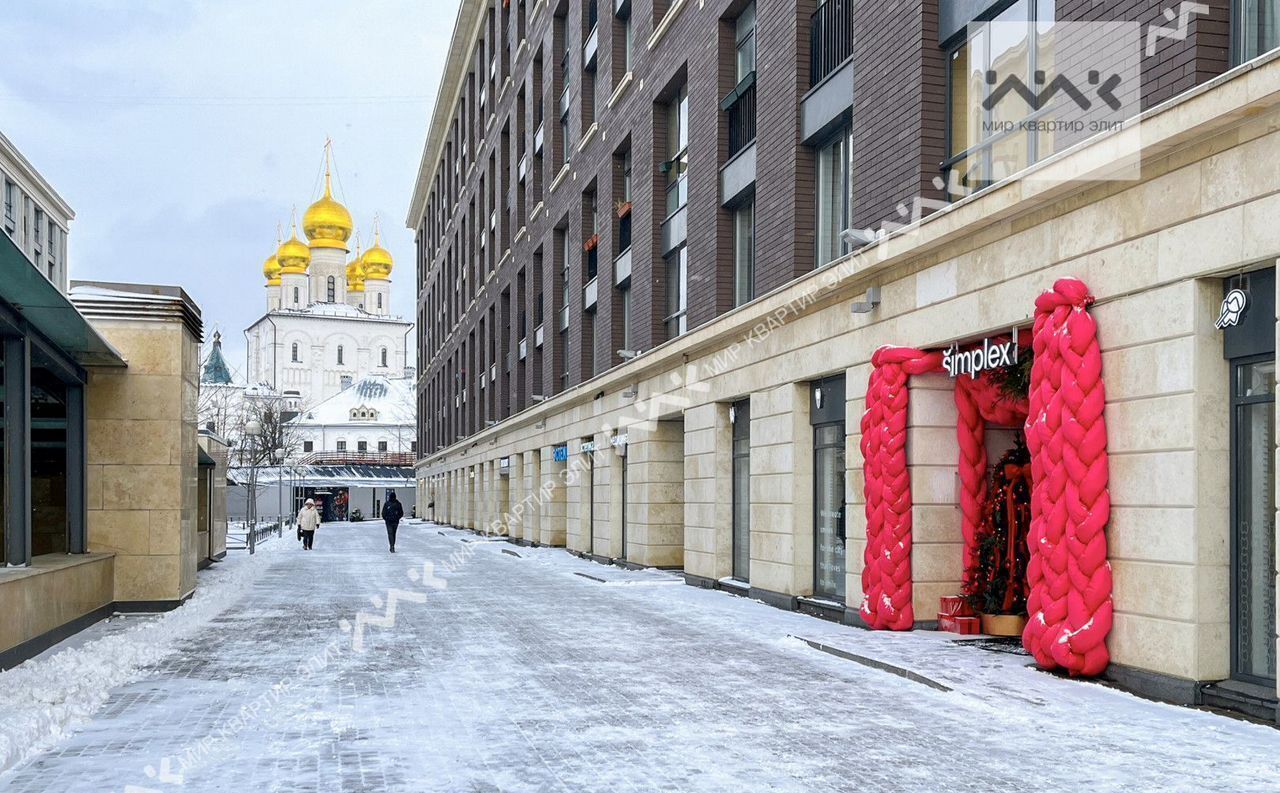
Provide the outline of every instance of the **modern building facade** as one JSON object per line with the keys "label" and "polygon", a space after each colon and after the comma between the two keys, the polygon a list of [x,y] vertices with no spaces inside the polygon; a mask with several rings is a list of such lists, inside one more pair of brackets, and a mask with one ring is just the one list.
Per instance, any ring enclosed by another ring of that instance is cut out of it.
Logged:
{"label": "modern building facade", "polygon": [[[1102,370],[1087,386],[1101,447],[1086,446],[1104,486],[1085,488],[1107,528],[1089,563],[1108,593],[1092,616],[1105,625],[1106,674],[1127,687],[1174,701],[1223,705],[1276,719],[1275,268],[1280,242],[1268,224],[1280,186],[1280,74],[1271,4],[1213,3],[1168,18],[1156,4],[1043,2],[872,4],[847,3],[463,2],[407,222],[419,235],[419,497],[452,525],[495,530],[607,561],[682,568],[688,581],[871,627],[933,627],[941,598],[965,589],[973,547],[970,495],[1023,430],[1026,412],[1084,403],[1035,396],[1050,366],[1078,365],[1036,349],[1029,408],[996,412],[941,364],[999,349],[1022,349],[1052,323],[1057,299],[1078,339],[1097,326],[1089,351]],[[1127,123],[1082,134],[985,116],[986,75],[1015,63],[1032,85],[1053,39],[1071,36],[1070,22],[1132,22],[1140,70]]]}
{"label": "modern building facade", "polygon": [[0,337],[3,342],[2,524],[0,538],[0,668],[8,668],[115,610],[152,611],[176,607],[195,591],[197,566],[224,553],[225,513],[200,499],[217,487],[217,443],[209,441],[203,453],[195,430],[201,321],[198,306],[178,287],[66,281],[65,232],[72,210],[1,136],[0,161],[6,195],[14,194],[15,222],[0,239]]}

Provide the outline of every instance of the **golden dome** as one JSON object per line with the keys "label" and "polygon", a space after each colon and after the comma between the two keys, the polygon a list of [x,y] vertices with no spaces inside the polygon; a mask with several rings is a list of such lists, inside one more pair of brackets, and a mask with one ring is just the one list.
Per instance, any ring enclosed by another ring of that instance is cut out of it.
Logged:
{"label": "golden dome", "polygon": [[371,280],[388,280],[394,264],[391,254],[384,248],[380,246],[380,232],[375,228],[375,236],[374,245],[362,256],[361,263],[366,279]]}
{"label": "golden dome", "polygon": [[346,243],[354,229],[351,215],[347,209],[333,198],[331,186],[331,173],[329,159],[329,145],[326,141],[325,156],[325,191],[323,196],[306,210],[303,217],[303,230],[312,248],[330,248],[348,250]]}
{"label": "golden dome", "polygon": [[263,273],[267,281],[267,286],[279,286],[281,283],[281,272],[282,268],[279,262],[277,255],[274,253],[264,261]]}
{"label": "golden dome", "polygon": [[293,233],[290,239],[281,244],[276,255],[282,274],[306,274],[311,258],[310,249],[296,237],[296,223],[293,228]]}
{"label": "golden dome", "polygon": [[361,292],[365,291],[365,284],[366,276],[361,261],[358,257],[347,264],[346,271],[346,278],[348,291],[355,292]]}

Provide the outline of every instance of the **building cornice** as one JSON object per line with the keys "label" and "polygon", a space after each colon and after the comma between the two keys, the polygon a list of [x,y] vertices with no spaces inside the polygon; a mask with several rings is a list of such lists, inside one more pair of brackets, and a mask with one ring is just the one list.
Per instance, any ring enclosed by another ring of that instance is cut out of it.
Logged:
{"label": "building cornice", "polygon": [[425,209],[425,204],[441,158],[453,110],[461,95],[464,79],[471,60],[470,55],[479,37],[487,4],[482,0],[462,0],[458,9],[444,71],[438,90],[435,104],[406,219],[406,227],[416,229]]}
{"label": "building cornice", "polygon": [[67,218],[68,222],[75,219],[75,213],[69,205],[43,176],[35,168],[8,138],[0,131],[0,155],[7,159],[15,165],[19,173],[14,175],[21,177],[40,190],[58,212]]}

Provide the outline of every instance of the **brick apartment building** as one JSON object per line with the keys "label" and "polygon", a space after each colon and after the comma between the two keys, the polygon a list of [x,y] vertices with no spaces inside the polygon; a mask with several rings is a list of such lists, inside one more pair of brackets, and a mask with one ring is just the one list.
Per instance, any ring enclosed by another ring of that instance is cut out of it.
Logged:
{"label": "brick apartment building", "polygon": [[[683,568],[689,583],[721,588],[853,623],[869,623],[865,596],[876,526],[861,446],[873,352],[887,344],[936,351],[1031,325],[1034,299],[1065,275],[1088,283],[1107,380],[1114,626],[1108,638],[1111,677],[1135,689],[1178,701],[1222,703],[1274,718],[1276,628],[1273,496],[1274,438],[1254,469],[1248,454],[1275,425],[1252,426],[1238,412],[1264,397],[1236,387],[1260,362],[1274,361],[1275,337],[1261,321],[1280,240],[1250,218],[1280,187],[1273,121],[1280,113],[1274,4],[946,0],[896,3],[644,0],[463,0],[407,219],[419,242],[419,499],[452,524],[493,529],[607,561]],[[976,101],[987,70],[1011,70],[1035,85],[1076,23],[1132,22],[1135,49],[1115,59],[1138,71],[1125,111],[1132,124],[1106,132],[993,131]],[[916,536],[906,546],[915,625],[931,628],[939,597],[960,589],[969,539],[961,536],[952,380],[931,371],[912,377],[905,439]],[[1255,321],[1214,328],[1225,289],[1247,292]],[[1121,163],[1113,143],[1130,141],[1142,164],[1127,181],[1096,178],[1099,166]],[[1014,434],[988,421],[991,459]],[[1209,421],[1231,442],[1217,443],[1200,430]],[[1074,174],[1051,188],[1033,186],[1057,174]]]}

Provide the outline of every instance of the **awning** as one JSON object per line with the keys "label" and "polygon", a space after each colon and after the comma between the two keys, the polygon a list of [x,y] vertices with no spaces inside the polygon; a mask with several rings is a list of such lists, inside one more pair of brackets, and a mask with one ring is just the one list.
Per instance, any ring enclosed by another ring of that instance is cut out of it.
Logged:
{"label": "awning", "polygon": [[[260,486],[282,483],[305,487],[414,487],[415,479],[412,468],[370,465],[341,465],[333,466],[315,465],[317,466],[273,467],[258,467],[255,479]],[[228,470],[228,477],[240,485],[247,484],[251,470],[243,467]]]}
{"label": "awning", "polygon": [[9,305],[0,309],[10,308],[17,316],[0,317],[0,321],[11,326],[11,332],[26,334],[20,320],[82,366],[100,366],[123,367],[127,365],[122,356],[93,327],[58,288],[39,272],[34,265],[6,234],[0,234],[0,299]]}
{"label": "awning", "polygon": [[198,467],[205,468],[216,468],[217,463],[203,448],[197,447],[198,457]]}

